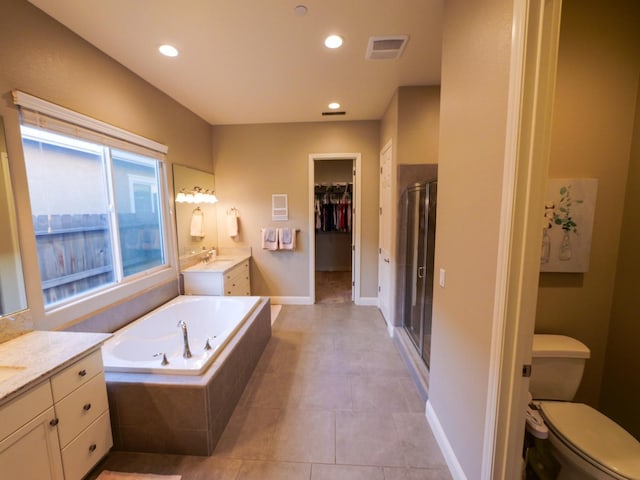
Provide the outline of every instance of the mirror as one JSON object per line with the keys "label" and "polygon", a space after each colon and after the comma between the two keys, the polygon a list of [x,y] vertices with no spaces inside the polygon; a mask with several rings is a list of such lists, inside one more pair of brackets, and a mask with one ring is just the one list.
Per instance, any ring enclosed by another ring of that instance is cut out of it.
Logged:
{"label": "mirror", "polygon": [[27,306],[22,267],[18,238],[16,214],[10,174],[8,157],[4,132],[4,126],[2,118],[0,118],[0,231],[4,233],[0,237],[0,317],[9,315],[25,309]]}
{"label": "mirror", "polygon": [[[215,248],[217,244],[217,218],[216,205],[203,201],[195,203],[190,203],[175,201],[175,212],[179,257],[185,257],[205,249]],[[180,165],[173,164],[173,173],[174,193],[178,194],[211,193],[215,192],[215,176],[211,173]]]}

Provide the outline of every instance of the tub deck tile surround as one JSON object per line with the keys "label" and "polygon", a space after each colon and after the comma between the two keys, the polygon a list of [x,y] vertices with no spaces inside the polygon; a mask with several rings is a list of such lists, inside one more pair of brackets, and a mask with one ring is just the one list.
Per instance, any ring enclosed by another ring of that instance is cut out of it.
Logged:
{"label": "tub deck tile surround", "polygon": [[376,308],[346,305],[289,306],[285,305],[273,326],[273,334],[260,358],[212,456],[173,455],[114,451],[87,479],[94,480],[102,469],[182,475],[183,480],[219,479],[224,480],[327,480],[451,480],[451,476],[425,418],[425,405],[387,332],[384,321]]}
{"label": "tub deck tile surround", "polygon": [[227,345],[202,376],[105,372],[111,414],[114,448],[123,451],[169,453],[189,455],[211,455],[246,386],[271,335],[270,304],[269,299],[263,298],[238,333]]}

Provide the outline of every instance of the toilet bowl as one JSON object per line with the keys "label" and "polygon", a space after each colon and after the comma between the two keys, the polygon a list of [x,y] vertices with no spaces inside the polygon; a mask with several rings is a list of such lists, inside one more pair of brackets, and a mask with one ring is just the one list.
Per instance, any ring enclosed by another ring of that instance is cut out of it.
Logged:
{"label": "toilet bowl", "polygon": [[607,480],[640,480],[640,444],[635,438],[606,416],[589,406],[581,403],[546,401],[538,403],[538,408],[549,430],[549,439],[553,447],[553,453],[562,466],[558,480],[584,480],[588,479]]}
{"label": "toilet bowl", "polygon": [[590,355],[589,349],[582,343],[569,337],[554,335],[536,335],[534,339],[531,383],[530,388],[534,404],[549,431],[549,437],[552,447],[552,454],[562,466],[557,480],[640,480],[640,443],[620,426],[600,412],[585,404],[572,402],[582,377],[585,361]]}

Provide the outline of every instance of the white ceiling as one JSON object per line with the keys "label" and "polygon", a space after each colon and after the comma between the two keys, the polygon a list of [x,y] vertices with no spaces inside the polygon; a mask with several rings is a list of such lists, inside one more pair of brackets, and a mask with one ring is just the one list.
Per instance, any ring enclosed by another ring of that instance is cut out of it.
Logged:
{"label": "white ceiling", "polygon": [[[329,118],[341,120],[363,120],[380,119],[397,86],[440,84],[442,0],[29,0],[35,5],[101,50],[212,124],[233,124],[316,121],[330,119],[321,115],[331,100],[340,102],[347,115]],[[401,58],[394,60],[365,60],[365,53],[369,36],[407,34],[410,38]],[[331,51],[323,45],[323,39],[332,32],[344,36],[344,47]],[[175,59],[158,54],[157,46],[170,42],[182,52]],[[295,5],[307,5],[307,15],[296,15]]]}

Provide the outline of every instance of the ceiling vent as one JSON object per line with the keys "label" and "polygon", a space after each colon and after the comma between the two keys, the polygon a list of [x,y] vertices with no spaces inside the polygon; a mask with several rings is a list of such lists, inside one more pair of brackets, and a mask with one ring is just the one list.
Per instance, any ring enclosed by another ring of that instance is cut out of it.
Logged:
{"label": "ceiling vent", "polygon": [[366,59],[372,60],[385,59],[395,59],[400,57],[408,40],[408,35],[393,35],[391,36],[375,36],[369,38],[366,55]]}

